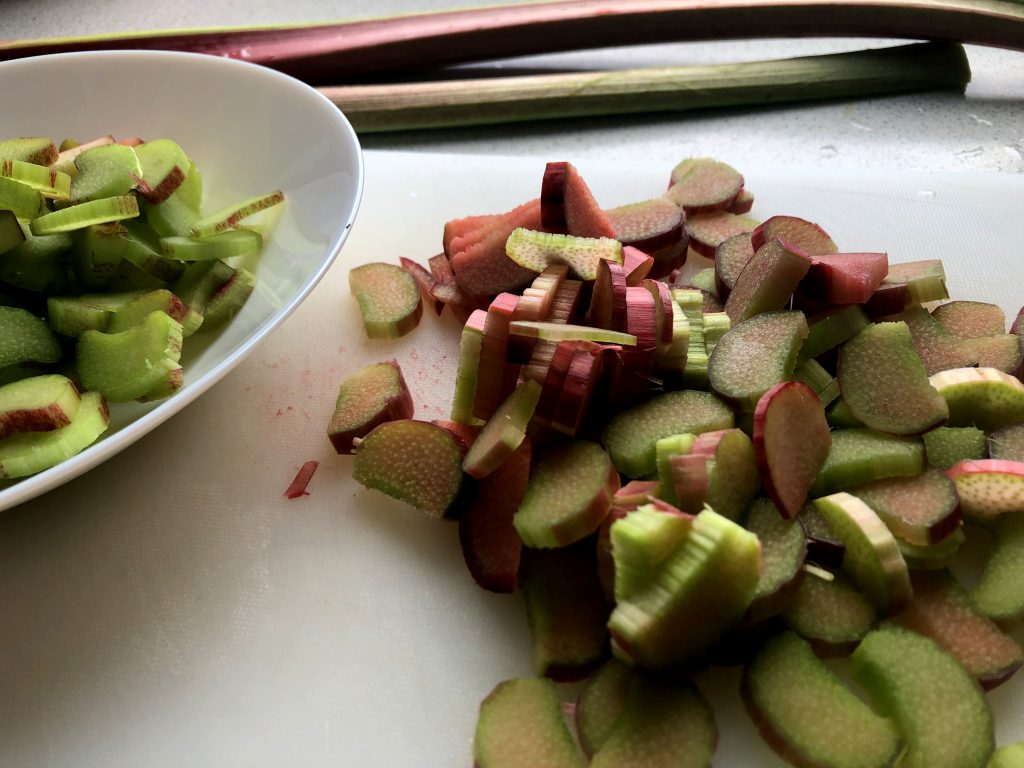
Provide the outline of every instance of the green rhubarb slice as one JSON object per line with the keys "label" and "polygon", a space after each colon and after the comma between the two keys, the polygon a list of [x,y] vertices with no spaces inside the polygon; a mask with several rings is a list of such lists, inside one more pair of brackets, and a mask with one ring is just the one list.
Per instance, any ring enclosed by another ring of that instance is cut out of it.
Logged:
{"label": "green rhubarb slice", "polygon": [[669,189],[665,196],[677,205],[691,212],[724,208],[737,197],[744,185],[743,176],[731,166],[723,162],[709,158],[687,158],[678,163],[671,172]]}
{"label": "green rhubarb slice", "polygon": [[1024,421],[1024,385],[1015,377],[992,368],[962,368],[944,371],[933,375],[930,379],[932,385],[946,401],[949,409],[949,426],[967,427],[974,426],[986,432],[993,432],[1016,422]]}
{"label": "green rhubarb slice", "polygon": [[596,280],[599,260],[604,259],[623,264],[622,244],[610,238],[591,238],[541,232],[519,228],[512,232],[506,242],[507,257],[520,266],[538,273],[542,272],[551,265],[564,264],[568,266],[573,277],[584,280]]}
{"label": "green rhubarb slice", "polygon": [[115,143],[95,147],[81,153],[74,160],[76,173],[71,183],[70,198],[74,203],[128,195],[135,186],[137,176],[141,170],[134,148]]}
{"label": "green rhubarb slice", "polygon": [[918,474],[924,470],[924,448],[920,438],[894,436],[863,428],[834,429],[831,433],[831,447],[827,458],[810,492],[810,496],[819,496],[889,477],[904,477]]}
{"label": "green rhubarb slice", "polygon": [[945,400],[932,384],[916,351],[906,322],[870,324],[842,346],[837,375],[844,399],[854,415],[868,427],[892,434],[908,435],[919,434],[941,425],[949,418],[949,410]]}
{"label": "green rhubarb slice", "polygon": [[522,382],[498,407],[487,421],[467,453],[463,465],[463,470],[469,475],[478,479],[490,474],[519,447],[526,435],[526,430],[541,394],[542,388],[537,382],[527,379]]}
{"label": "green rhubarb slice", "polygon": [[905,285],[907,289],[907,304],[923,304],[928,302],[945,300],[949,298],[943,266],[941,260],[934,259],[889,264],[888,274],[882,284],[883,287],[891,285]]}
{"label": "green rhubarb slice", "polygon": [[611,525],[610,534],[614,564],[614,598],[620,603],[630,599],[648,587],[654,580],[663,566],[685,540],[691,531],[693,518],[689,515],[673,514],[649,504],[644,504]]}
{"label": "green rhubarb slice", "polygon": [[840,396],[840,389],[838,381],[830,372],[815,359],[809,358],[804,360],[797,365],[792,374],[792,380],[804,383],[816,394],[823,407],[827,407]]}
{"label": "green rhubarb slice", "polygon": [[793,373],[801,343],[807,334],[806,320],[801,312],[781,311],[764,313],[734,325],[718,342],[708,364],[708,376],[711,387],[721,396],[738,403],[745,411],[753,411],[761,397],[775,385],[789,378]]}
{"label": "green rhubarb slice", "polygon": [[0,255],[15,248],[25,241],[25,234],[17,217],[12,211],[0,209]]}
{"label": "green rhubarb slice", "polygon": [[718,731],[711,708],[694,684],[686,680],[654,675],[638,669],[631,677],[621,711],[607,738],[590,763],[591,768],[621,768],[625,766],[671,766],[675,768],[703,768],[710,765],[718,741]]}
{"label": "green rhubarb slice", "polygon": [[626,346],[634,346],[637,342],[637,337],[624,332],[571,324],[541,321],[535,321],[513,320],[509,325],[509,334],[526,338],[557,342],[569,340],[578,340]]}
{"label": "green rhubarb slice", "polygon": [[18,218],[30,219],[42,214],[46,209],[44,196],[38,191],[27,185],[0,175],[0,209],[12,211]]}
{"label": "green rhubarb slice", "polygon": [[65,233],[45,236],[35,236],[27,224],[22,227],[23,242],[6,251],[0,259],[0,280],[19,288],[37,293],[51,293],[67,291],[71,287],[67,267],[67,252],[72,245],[71,235]]}
{"label": "green rhubarb slice", "polygon": [[800,350],[800,359],[804,360],[816,357],[846,342],[868,325],[870,321],[859,305],[853,304],[828,311],[808,318],[808,334]]}
{"label": "green rhubarb slice", "polygon": [[205,314],[214,295],[228,284],[236,274],[236,270],[219,260],[213,261],[201,261],[190,264],[173,285],[173,293],[177,296],[191,309],[201,314]]}
{"label": "green rhubarb slice", "polygon": [[686,455],[669,459],[675,494],[680,509],[696,515],[706,503],[722,515],[732,520],[741,520],[761,486],[753,444],[750,438],[738,427],[701,434]]}
{"label": "green rhubarb slice", "polygon": [[10,159],[43,166],[49,165],[57,159],[58,149],[49,137],[33,137],[22,137],[0,140],[0,159]]}
{"label": "green rhubarb slice", "polygon": [[55,296],[47,298],[47,320],[53,332],[76,339],[86,330],[106,331],[115,313],[130,303],[145,292],[139,291],[103,294],[87,294],[75,297]]}
{"label": "green rhubarb slice", "polygon": [[714,256],[717,293],[724,297],[732,289],[739,274],[753,256],[754,252],[749,234],[741,233],[725,240],[716,248]]}
{"label": "green rhubarb slice", "polygon": [[962,462],[946,471],[955,483],[963,514],[967,518],[985,522],[1002,514],[1024,512],[1024,463],[997,459],[984,459]]}
{"label": "green rhubarb slice", "polygon": [[45,321],[37,317],[27,310],[15,307],[0,306],[0,368],[27,363],[55,363],[61,358],[62,352],[59,343]]}
{"label": "green rhubarb slice", "polygon": [[43,166],[12,159],[2,159],[0,163],[0,176],[24,184],[41,193],[44,197],[62,200],[68,199],[70,193],[71,179],[70,175]]}
{"label": "green rhubarb slice", "polygon": [[211,295],[202,314],[202,323],[204,330],[217,328],[231,320],[242,308],[255,288],[256,282],[255,276],[250,272],[242,267],[234,268],[230,278]]}
{"label": "green rhubarb slice", "polygon": [[349,376],[341,383],[334,411],[327,429],[327,436],[338,454],[353,453],[355,441],[366,436],[379,424],[392,420],[411,419],[414,413],[414,404],[397,360],[367,365]]}
{"label": "green rhubarb slice", "polygon": [[199,238],[214,235],[235,227],[242,221],[254,214],[284,203],[284,193],[278,189],[270,193],[250,198],[198,219],[191,225],[188,235]]}
{"label": "green rhubarb slice", "polygon": [[695,434],[734,427],[734,415],[731,408],[713,394],[694,390],[684,390],[658,394],[646,402],[623,411],[613,417],[603,432],[602,440],[618,470],[629,477],[634,478],[649,476],[656,472],[656,442],[661,438],[684,433]]}
{"label": "green rhubarb slice", "polygon": [[676,496],[672,477],[671,460],[672,456],[688,454],[698,436],[687,433],[659,438],[655,444],[655,450],[657,473],[659,480],[656,495],[663,500],[673,505],[677,504]]}
{"label": "green rhubarb slice", "polygon": [[521,678],[502,682],[485,698],[481,705],[473,743],[474,766],[481,768],[583,768],[586,764],[579,752],[563,716],[560,698],[554,683],[542,678]]}
{"label": "green rhubarb slice", "polygon": [[[616,653],[650,669],[677,667],[702,656],[747,610],[755,592],[760,573],[760,545],[755,535],[706,507],[693,521],[689,534],[660,567],[649,585],[626,600],[619,600],[608,622]],[[612,527],[613,543],[616,527],[624,522],[619,520]]]}
{"label": "green rhubarb slice", "polygon": [[422,315],[421,293],[415,280],[410,274],[396,265],[384,263],[372,263],[353,268],[349,273],[349,286],[358,303],[365,331],[369,338],[397,338],[404,335],[417,326]]}
{"label": "green rhubarb slice", "polygon": [[472,413],[476,395],[477,373],[487,313],[483,310],[478,309],[473,311],[462,329],[459,356],[450,419],[460,424],[470,424],[474,421]]}
{"label": "green rhubarb slice", "polygon": [[961,517],[959,507],[960,502],[955,484],[944,472],[932,469],[915,476],[884,479],[849,489],[850,493],[866,502],[883,520],[893,533],[914,544],[926,545],[938,542],[959,526]]}
{"label": "green rhubarb slice", "polygon": [[106,403],[101,395],[95,392],[88,392],[82,395],[79,408],[75,416],[67,426],[47,432],[24,432],[0,440],[0,479],[10,479],[28,476],[44,470],[64,461],[79,453],[94,442],[108,428],[109,416]]}
{"label": "green rhubarb slice", "polygon": [[971,596],[982,612],[994,620],[1000,622],[1014,622],[1024,618],[1024,514],[1009,514],[995,520],[989,524],[993,537],[993,545],[978,583],[971,592]]}
{"label": "green rhubarb slice", "polygon": [[845,550],[842,570],[865,595],[882,615],[897,612],[909,603],[912,593],[908,569],[894,537],[880,517],[863,501],[845,492],[840,492],[814,501],[815,506],[844,544]]}
{"label": "green rhubarb slice", "polygon": [[136,181],[139,192],[151,203],[161,203],[177,190],[187,179],[190,162],[183,149],[174,141],[167,139],[157,139],[144,142],[134,148],[139,166]]}
{"label": "green rhubarb slice", "polygon": [[992,446],[991,442],[987,443],[985,433],[975,427],[940,427],[925,433],[922,437],[928,466],[941,470],[947,470],[961,461],[982,459],[987,457]]}
{"label": "green rhubarb slice", "polygon": [[834,655],[838,653],[848,653],[873,627],[878,619],[875,609],[865,596],[840,574],[835,574],[830,580],[814,574],[808,574],[801,582],[792,601],[781,614],[789,627],[806,640],[822,655]]}
{"label": "green rhubarb slice", "polygon": [[531,631],[533,667],[536,674],[562,680],[582,677],[608,654],[609,640],[606,624],[610,608],[604,596],[597,570],[595,542],[589,538],[570,546],[543,550],[524,548],[519,572],[520,586],[525,598],[528,623]]}
{"label": "green rhubarb slice", "polygon": [[780,613],[793,597],[802,580],[802,570],[807,554],[807,541],[802,525],[795,519],[785,520],[771,499],[759,498],[754,501],[744,523],[746,528],[757,536],[761,544],[761,571],[749,613],[751,620],[758,621]]}
{"label": "green rhubarb slice", "polygon": [[605,662],[588,680],[577,700],[575,718],[580,744],[586,755],[591,756],[603,746],[617,721],[624,705],[633,673],[633,668],[618,659],[612,658]]}
{"label": "green rhubarb slice", "polygon": [[993,368],[1005,372],[1015,374],[1020,370],[1024,359],[1024,350],[1020,336],[1009,334],[966,340],[962,343],[976,356],[978,366],[984,368]]}
{"label": "green rhubarb slice", "polygon": [[724,241],[737,235],[750,233],[757,227],[759,222],[751,217],[734,214],[724,210],[701,212],[686,216],[685,227],[692,248],[708,258],[713,258],[716,250]]}
{"label": "green rhubarb slice", "polygon": [[791,248],[781,241],[774,239],[767,242],[757,251],[738,276],[725,304],[725,311],[735,324],[765,312],[781,310],[787,306],[797,286],[810,269],[811,261],[805,254]]}
{"label": "green rhubarb slice", "polygon": [[32,220],[30,229],[34,235],[45,235],[82,229],[92,225],[113,222],[137,217],[139,213],[138,203],[133,195],[104,198],[85,202],[49,213]]}
{"label": "green rhubarb slice", "polygon": [[543,454],[533,471],[523,500],[513,519],[515,527],[526,546],[538,548],[560,547],[578,541],[596,530],[610,509],[613,495],[618,486],[618,476],[607,453],[597,443],[579,440],[557,446]]}
{"label": "green rhubarb slice", "polygon": [[158,310],[152,312],[136,325],[120,333],[106,333],[88,330],[80,334],[77,345],[77,369],[84,389],[99,392],[112,402],[124,402],[143,397],[161,382],[168,372],[178,367],[182,346],[182,326],[165,313]]}
{"label": "green rhubarb slice", "polygon": [[745,667],[741,686],[745,707],[767,744],[784,759],[794,765],[840,768],[887,768],[895,764],[902,748],[902,740],[893,721],[878,715],[856,695],[816,656],[807,642],[790,631],[776,636],[763,646]]}
{"label": "green rhubarb slice", "polygon": [[977,352],[941,324],[922,306],[912,306],[897,317],[907,323],[915,348],[929,376],[944,370],[978,365],[979,359]]}
{"label": "green rhubarb slice", "polygon": [[985,768],[994,748],[992,715],[979,687],[952,655],[931,639],[896,626],[885,626],[870,633],[852,654],[855,679],[868,691],[881,713],[893,719],[905,741],[906,749],[900,761],[905,768]]}
{"label": "green rhubarb slice", "polygon": [[956,300],[937,307],[931,313],[935,320],[955,336],[962,339],[973,339],[1001,335],[1006,332],[1006,319],[1002,308],[995,304],[985,302],[962,300]]}
{"label": "green rhubarb slice", "polygon": [[52,431],[68,425],[78,413],[81,399],[77,389],[71,380],[61,375],[52,374],[24,378],[0,387],[0,439],[24,432]]}
{"label": "green rhubarb slice", "polygon": [[164,237],[159,240],[162,254],[169,258],[185,261],[195,261],[230,258],[258,253],[262,246],[262,237],[257,231],[249,229],[232,229],[201,239],[179,236]]}
{"label": "green rhubarb slice", "polygon": [[137,295],[115,311],[104,330],[109,333],[119,333],[127,330],[141,322],[153,311],[163,311],[175,320],[182,324],[182,334],[184,339],[192,334],[203,321],[202,315],[186,305],[176,296],[167,289],[158,289]]}
{"label": "green rhubarb slice", "polygon": [[353,466],[353,476],[356,481],[368,488],[379,491],[422,511],[431,517],[440,518],[446,514],[456,497],[462,484],[462,451],[453,433],[431,423],[412,420],[397,420],[380,424],[358,443]]}
{"label": "green rhubarb slice", "polygon": [[968,672],[987,690],[997,686],[1012,676],[1024,661],[1024,653],[1019,645],[980,610],[967,592],[947,570],[917,572],[913,579],[914,601],[895,619],[900,625],[932,638],[954,656]]}
{"label": "green rhubarb slice", "polygon": [[752,240],[756,248],[773,239],[777,239],[790,244],[811,255],[820,255],[835,254],[839,252],[839,248],[829,235],[817,224],[797,216],[777,215],[766,220],[756,228],[752,234]]}

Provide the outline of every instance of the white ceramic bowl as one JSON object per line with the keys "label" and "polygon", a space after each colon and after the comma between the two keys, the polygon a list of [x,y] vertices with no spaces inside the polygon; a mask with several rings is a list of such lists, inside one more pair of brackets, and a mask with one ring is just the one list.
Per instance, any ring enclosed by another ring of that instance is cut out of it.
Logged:
{"label": "white ceramic bowl", "polygon": [[168,52],[114,51],[45,56],[0,64],[0,91],[9,107],[0,111],[0,137],[43,135],[59,141],[68,136],[82,141],[112,133],[115,137],[172,138],[182,146],[200,169],[204,182],[203,211],[212,211],[232,202],[281,188],[287,200],[256,269],[257,289],[236,318],[217,334],[192,336],[185,344],[185,385],[173,397],[157,403],[114,405],[109,430],[93,447],[51,469],[0,489],[0,510],[15,506],[79,475],[127,447],[193,401],[241,361],[304,300],[339,253],[357,213],[363,186],[363,161],[357,137],[344,115],[311,87],[275,71],[237,61],[208,56]]}

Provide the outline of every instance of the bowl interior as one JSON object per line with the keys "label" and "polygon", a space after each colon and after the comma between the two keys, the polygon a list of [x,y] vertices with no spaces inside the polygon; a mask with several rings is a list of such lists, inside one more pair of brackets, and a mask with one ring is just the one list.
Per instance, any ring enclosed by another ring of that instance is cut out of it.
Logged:
{"label": "bowl interior", "polygon": [[0,90],[11,107],[0,112],[0,137],[39,135],[84,141],[111,133],[114,137],[169,138],[179,142],[200,170],[204,185],[203,212],[211,212],[237,201],[277,189],[285,191],[286,203],[273,217],[273,230],[254,269],[258,287],[237,317],[216,334],[197,334],[186,341],[183,362],[187,383],[174,397],[152,404],[120,404],[112,410],[111,429],[99,443],[73,459],[0,492],[0,509],[11,506],[78,474],[115,453],[186,405],[234,366],[302,301],[337,255],[354,220],[362,191],[363,167],[358,138],[341,112],[313,89],[296,80],[267,69],[217,57],[166,52],[112,51],[38,57],[0,64]]}

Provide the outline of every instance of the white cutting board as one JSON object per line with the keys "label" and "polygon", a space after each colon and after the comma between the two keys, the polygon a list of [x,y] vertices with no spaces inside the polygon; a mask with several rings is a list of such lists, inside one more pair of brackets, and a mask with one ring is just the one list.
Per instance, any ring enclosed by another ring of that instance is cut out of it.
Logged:
{"label": "white cutting board", "polygon": [[[545,159],[507,158],[367,153],[364,206],[340,260],[302,307],[243,364],[190,407],[119,456],[58,490],[0,515],[0,766],[218,766],[469,767],[477,704],[502,678],[530,674],[530,643],[520,596],[495,596],[476,587],[463,566],[454,524],[434,522],[350,481],[351,459],[333,454],[324,434],[341,379],[367,362],[398,358],[423,419],[447,416],[458,334],[453,320],[427,313],[417,331],[394,343],[366,341],[347,287],[347,270],[356,263],[410,257],[423,261],[440,250],[442,224],[451,217],[505,210],[538,194]],[[998,301],[1013,315],[1024,300],[1024,175],[862,174],[832,169],[743,169],[757,198],[752,215],[795,214],[819,221],[845,250],[887,250],[893,260],[944,258],[954,296]],[[736,671],[720,671],[699,681],[714,704],[720,728],[719,767],[783,765],[762,745],[738,703]],[[658,195],[667,183],[669,168],[634,168],[586,163],[579,168],[605,207]],[[1024,674],[992,693],[1000,743],[1024,739]],[[306,497],[287,501],[282,495],[301,463],[312,458],[322,462]]]}

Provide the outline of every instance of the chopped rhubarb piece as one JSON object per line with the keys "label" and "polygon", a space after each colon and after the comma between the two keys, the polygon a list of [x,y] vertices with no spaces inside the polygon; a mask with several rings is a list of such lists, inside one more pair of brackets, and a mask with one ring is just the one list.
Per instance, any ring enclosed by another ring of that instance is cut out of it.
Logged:
{"label": "chopped rhubarb piece", "polygon": [[[602,372],[605,358],[600,349],[586,347],[577,349],[566,372],[559,397],[551,418],[551,427],[573,438],[583,430],[587,415]],[[622,349],[617,347],[604,347],[608,349]]]}
{"label": "chopped rhubarb piece", "polygon": [[[974,427],[940,427],[922,435],[928,466],[940,470],[947,470],[961,461],[988,458],[992,443],[986,443],[986,436],[983,431]],[[998,456],[993,453],[991,458],[1005,458],[1015,460],[1024,460],[1024,452],[1019,456]],[[993,439],[999,433],[992,434]]]}
{"label": "chopped rhubarb piece", "polygon": [[311,460],[305,462],[297,472],[294,478],[283,495],[289,499],[293,499],[305,496],[310,495],[307,489],[312,478],[319,465],[319,461]]}
{"label": "chopped rhubarb piece", "polygon": [[585,762],[580,754],[564,718],[557,688],[552,681],[541,678],[529,679],[521,678],[502,682],[482,701],[474,738],[473,751],[475,768],[584,768]]}
{"label": "chopped rhubarb piece", "polygon": [[811,256],[811,266],[800,288],[806,293],[820,298],[832,304],[858,304],[868,301],[886,276],[888,269],[888,258],[886,253],[845,253],[815,255]]}
{"label": "chopped rhubarb piece", "polygon": [[955,484],[943,472],[932,469],[916,476],[884,479],[849,489],[850,493],[865,501],[883,520],[893,533],[914,544],[923,545],[933,544],[943,539],[959,526],[961,519],[959,499]]}
{"label": "chopped rhubarb piece", "polygon": [[913,578],[914,601],[895,619],[900,625],[931,638],[953,655],[987,691],[1010,679],[1024,661],[1021,648],[1011,637],[1002,632],[991,619],[984,615],[963,588],[947,570],[917,572]]}
{"label": "chopped rhubarb piece", "polygon": [[[1010,425],[989,435],[987,439],[988,457],[995,459],[1001,459],[1015,461],[1024,461],[1024,421]],[[985,458],[983,450],[977,455],[963,458]],[[973,430],[974,433],[979,433],[979,430]]]}
{"label": "chopped rhubarb piece", "polygon": [[544,342],[555,346],[547,366],[543,381],[541,394],[534,413],[534,418],[537,423],[543,426],[551,425],[570,368],[577,352],[582,351],[592,352],[599,346],[590,342],[568,340],[559,342]]}
{"label": "chopped rhubarb piece", "polygon": [[369,338],[397,338],[416,328],[422,315],[422,303],[418,285],[411,275],[396,265],[381,263],[372,263],[353,268],[349,273],[350,288],[358,303],[365,331]]}
{"label": "chopped rhubarb piece", "polygon": [[475,393],[472,416],[486,420],[515,387],[520,366],[507,362],[508,330],[519,299],[514,294],[502,293],[492,301],[486,313],[481,341]]}
{"label": "chopped rhubarb piece", "polygon": [[718,342],[708,364],[708,378],[713,390],[723,397],[738,403],[747,411],[753,411],[761,397],[775,385],[789,378],[795,367],[800,344],[807,335],[806,321],[802,313],[789,311],[777,311],[760,314],[734,325]]}
{"label": "chopped rhubarb piece", "polygon": [[869,427],[892,434],[907,435],[920,434],[945,423],[950,413],[945,400],[932,384],[916,351],[906,322],[872,324],[862,330],[842,347],[837,377],[845,400],[855,417]]}
{"label": "chopped rhubarb piece", "polygon": [[[650,669],[677,667],[703,656],[724,633],[735,624],[748,608],[755,592],[760,572],[760,546],[756,536],[706,507],[692,522],[692,529],[654,570],[648,583],[627,598],[620,596],[608,624],[617,652]],[[615,533],[622,528],[628,529],[631,520],[641,513],[639,509],[612,526],[613,547],[617,550]]]}
{"label": "chopped rhubarb piece", "polygon": [[713,260],[717,248],[726,240],[737,235],[752,232],[759,223],[748,216],[740,216],[724,211],[714,211],[705,213],[698,213],[687,217],[685,226],[689,241],[689,245],[696,253]]}
{"label": "chopped rhubarb piece", "polygon": [[1008,514],[987,523],[993,535],[993,545],[980,578],[970,595],[982,611],[995,621],[1007,624],[1019,622],[1024,616],[1024,514]]}
{"label": "chopped rhubarb piece", "polygon": [[928,545],[921,545],[913,544],[899,536],[894,534],[901,552],[910,570],[932,570],[946,568],[951,566],[966,538],[962,527],[955,529],[943,539]]}
{"label": "chopped rhubarb piece", "polygon": [[21,433],[53,431],[69,425],[77,414],[81,404],[81,396],[74,383],[66,377],[57,374],[28,377],[0,386],[0,439]]}
{"label": "chopped rhubarb piece", "polygon": [[913,305],[891,319],[905,321],[912,337],[913,344],[929,376],[944,370],[974,366],[979,362],[978,353],[970,347],[968,343],[952,334],[925,309],[918,305]]}
{"label": "chopped rhubarb piece", "polygon": [[464,559],[471,575],[479,586],[493,592],[510,593],[515,590],[521,554],[522,543],[512,521],[525,492],[529,479],[531,463],[531,445],[527,439],[492,472],[470,488],[468,500],[459,522],[459,538]]}
{"label": "chopped rhubarb piece", "polygon": [[497,222],[485,226],[485,235],[476,242],[453,241],[451,261],[457,282],[464,292],[476,297],[490,297],[505,291],[517,291],[530,284],[534,274],[508,258],[506,251],[506,242],[513,231],[519,228],[540,228],[540,202],[534,199],[501,216]]}
{"label": "chopped rhubarb piece", "polygon": [[623,766],[636,765],[705,766],[710,764],[717,742],[718,734],[712,710],[694,684],[682,678],[675,679],[638,670],[631,676],[620,714],[600,749],[593,756],[590,768],[619,768]]}
{"label": "chopped rhubarb piece", "polygon": [[439,315],[443,309],[444,303],[437,299],[432,294],[436,281],[430,271],[417,262],[411,260],[404,257],[400,257],[400,266],[413,277],[419,287],[422,300],[434,303],[435,313]]}
{"label": "chopped rhubarb piece", "polygon": [[614,598],[616,602],[626,601],[649,587],[662,567],[692,532],[693,516],[684,514],[673,508],[666,509],[652,503],[639,506],[635,511],[618,514],[610,525],[611,552],[614,559]]}
{"label": "chopped rhubarb piece", "polygon": [[752,209],[755,199],[754,194],[743,188],[742,188],[733,201],[726,209],[728,212],[739,215],[749,213]]}
{"label": "chopped rhubarb piece", "polygon": [[809,387],[801,382],[787,381],[775,385],[759,399],[754,415],[753,445],[761,480],[781,514],[787,518],[794,518],[806,502],[808,493],[827,459],[831,445],[831,436],[821,401]]}
{"label": "chopped rhubarb piece", "polygon": [[707,504],[720,514],[732,520],[741,519],[760,488],[754,449],[750,438],[737,428],[703,433],[699,435],[685,454],[668,458],[678,508],[685,512],[696,515]]}
{"label": "chopped rhubarb piece", "polygon": [[615,238],[615,230],[607,214],[601,209],[587,185],[578,171],[572,164],[567,164],[564,180],[564,205],[567,234],[588,238]]}
{"label": "chopped rhubarb piece", "polygon": [[462,484],[462,452],[454,436],[448,431],[427,422],[406,420],[382,423],[361,440],[356,450],[353,472],[354,479],[364,486],[381,492],[420,510],[433,517],[445,516]]}
{"label": "chopped rhubarb piece", "polygon": [[861,500],[845,492],[841,492],[813,501],[816,507],[845,544],[845,553],[842,568],[844,572],[864,593],[882,615],[898,612],[908,604],[912,596],[908,570],[895,539],[885,524],[871,508]]}
{"label": "chopped rhubarb piece", "polygon": [[799,766],[873,766],[878,768],[894,765],[901,752],[902,739],[893,722],[877,714],[845,685],[814,653],[810,645],[793,633],[785,633],[772,638],[745,667],[741,688],[742,698],[747,711],[767,744],[788,763]]}
{"label": "chopped rhubarb piece", "polygon": [[948,470],[948,475],[955,483],[963,515],[968,518],[986,520],[1007,513],[1024,511],[1024,462],[990,459],[973,461],[963,461]]}
{"label": "chopped rhubarb piece", "polygon": [[906,743],[900,765],[933,768],[984,768],[994,748],[992,714],[980,688],[953,656],[932,640],[897,626],[886,625],[868,634],[852,655],[854,679],[867,691],[882,713],[892,718]]}
{"label": "chopped rhubarb piece", "polygon": [[883,281],[883,283],[863,306],[864,313],[872,320],[876,320],[897,314],[909,306],[913,305],[909,288],[906,284],[889,284]]}
{"label": "chopped rhubarb piece", "polygon": [[988,432],[993,432],[1011,424],[1024,420],[1024,384],[1013,376],[991,368],[960,368],[940,372],[930,377],[930,382],[945,400],[949,409],[949,426],[974,426]]}
{"label": "chopped rhubarb piece", "polygon": [[810,491],[811,496],[819,496],[889,477],[903,477],[917,475],[924,470],[924,451],[922,441],[918,438],[894,436],[863,428],[842,428],[831,431],[831,446],[828,457]]}
{"label": "chopped rhubarb piece", "polygon": [[1024,348],[1021,337],[1010,334],[1002,334],[994,336],[975,339],[964,340],[963,343],[972,353],[976,354],[979,367],[986,368],[993,368],[1020,377],[1024,363]]}
{"label": "chopped rhubarb piece", "polygon": [[545,452],[539,459],[531,477],[525,496],[514,518],[515,526],[525,545],[536,548],[562,547],[584,538],[596,530],[610,509],[613,496],[619,485],[619,478],[607,453],[598,444],[587,441],[576,441],[557,446]]}
{"label": "chopped rhubarb piece", "polygon": [[451,413],[451,420],[461,424],[470,424],[473,419],[473,414],[480,363],[480,356],[487,315],[484,310],[474,310],[466,322],[462,330],[459,355]]}
{"label": "chopped rhubarb piece", "polygon": [[511,393],[498,407],[487,421],[470,448],[463,462],[463,471],[472,477],[479,479],[487,476],[501,465],[519,446],[525,438],[527,426],[533,414],[541,393],[541,386],[534,381],[526,380]]}
{"label": "chopped rhubarb piece", "polygon": [[749,234],[741,233],[725,240],[716,248],[714,256],[716,284],[718,296],[724,300],[732,289],[740,273],[753,256],[754,252]]}
{"label": "chopped rhubarb piece", "polygon": [[333,415],[327,429],[328,436],[337,453],[341,454],[352,453],[354,440],[364,437],[378,425],[391,420],[411,419],[414,414],[414,403],[399,366],[395,359],[388,362],[370,365],[352,374],[342,382]]}
{"label": "chopped rhubarb piece", "polygon": [[535,278],[531,286],[525,289],[517,305],[514,319],[539,321],[548,319],[552,309],[558,289],[569,273],[567,265],[551,265]]}
{"label": "chopped rhubarb piece", "polygon": [[541,225],[547,231],[555,233],[567,233],[567,226],[565,204],[566,185],[569,163],[563,162],[550,162],[546,164],[542,180],[540,199],[541,209]]}
{"label": "chopped rhubarb piece", "polygon": [[796,288],[811,267],[811,260],[800,251],[794,250],[780,240],[771,240],[757,250],[738,276],[725,304],[725,310],[735,324],[764,312],[786,308]]}
{"label": "chopped rhubarb piece", "polygon": [[567,264],[573,276],[585,280],[596,280],[598,261],[604,258],[622,264],[622,246],[618,241],[605,237],[598,238],[548,233],[518,227],[508,237],[505,246],[507,257],[521,268],[534,273],[539,273],[552,264]]}
{"label": "chopped rhubarb piece", "polygon": [[427,261],[434,281],[430,294],[433,299],[449,307],[459,322],[464,323],[472,311],[477,308],[478,300],[464,293],[457,283],[449,259],[443,253],[432,257]]}
{"label": "chopped rhubarb piece", "polygon": [[813,646],[816,652],[823,656],[847,655],[877,622],[877,614],[871,603],[840,574],[836,574],[830,579],[825,579],[813,574],[808,574],[801,583],[793,600],[782,614],[786,623]]}
{"label": "chopped rhubarb piece", "polygon": [[466,237],[471,232],[483,230],[484,225],[492,224],[500,218],[500,214],[485,214],[483,215],[475,215],[447,221],[444,226],[442,244],[444,254],[449,257],[453,254],[451,244],[457,238]]}
{"label": "chopped rhubarb piece", "polygon": [[648,277],[654,266],[654,258],[633,246],[625,245],[622,250],[623,256],[622,265],[625,273],[627,286],[638,286],[642,280]]}
{"label": "chopped rhubarb piece", "polygon": [[620,330],[626,327],[626,273],[622,266],[603,258],[598,264],[596,277],[586,318],[588,324],[600,328]]}
{"label": "chopped rhubarb piece", "polygon": [[945,272],[941,261],[937,259],[925,260],[890,264],[888,274],[879,290],[892,285],[901,285],[906,287],[906,304],[921,304],[929,302],[949,299],[945,278]]}
{"label": "chopped rhubarb piece", "polygon": [[742,175],[729,165],[709,158],[689,158],[680,162],[671,172],[670,185],[666,196],[689,214],[725,209],[736,199],[743,188],[744,183]]}
{"label": "chopped rhubarb piece", "polygon": [[611,658],[595,674],[590,677],[577,699],[575,719],[581,747],[588,756],[592,756],[607,740],[623,708],[633,673],[632,667],[617,659]]}
{"label": "chopped rhubarb piece", "polygon": [[524,548],[520,572],[520,585],[525,597],[528,621],[533,642],[533,665],[535,673],[558,680],[570,680],[582,678],[608,654],[609,640],[606,624],[610,611],[597,575],[596,548],[592,537],[568,546],[544,550]]}
{"label": "chopped rhubarb piece", "polygon": [[746,621],[754,623],[778,614],[792,601],[804,577],[803,567],[807,556],[807,542],[802,525],[795,520],[785,520],[770,499],[760,498],[753,501],[743,526],[756,535],[761,544],[761,567],[758,583],[753,600],[746,616]]}
{"label": "chopped rhubarb piece", "polygon": [[773,239],[778,239],[796,248],[809,255],[834,254],[839,250],[835,243],[819,225],[797,217],[780,215],[771,217],[756,227],[751,233],[752,245],[755,251]]}
{"label": "chopped rhubarb piece", "polygon": [[633,246],[654,258],[651,276],[655,278],[662,277],[679,268],[685,263],[687,251],[687,238],[684,225],[685,217],[682,208],[666,198],[658,198],[623,206],[606,211],[615,233],[614,237],[625,246]]}
{"label": "chopped rhubarb piece", "polygon": [[1006,334],[1006,319],[1002,308],[994,304],[976,301],[956,300],[937,307],[932,311],[933,317],[950,333],[961,339],[975,339]]}

